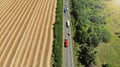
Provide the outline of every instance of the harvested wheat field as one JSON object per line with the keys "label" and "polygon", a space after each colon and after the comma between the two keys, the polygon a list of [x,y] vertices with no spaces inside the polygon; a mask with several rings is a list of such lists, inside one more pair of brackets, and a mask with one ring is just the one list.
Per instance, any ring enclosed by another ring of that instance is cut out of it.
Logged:
{"label": "harvested wheat field", "polygon": [[0,0],[0,67],[51,67],[51,58],[52,52],[53,34],[53,25],[55,21],[55,16],[56,2],[57,4],[56,0]]}

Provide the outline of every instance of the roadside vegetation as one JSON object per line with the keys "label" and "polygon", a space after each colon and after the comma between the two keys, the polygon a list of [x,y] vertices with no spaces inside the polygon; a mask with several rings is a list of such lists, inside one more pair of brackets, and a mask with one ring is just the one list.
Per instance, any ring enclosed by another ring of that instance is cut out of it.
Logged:
{"label": "roadside vegetation", "polygon": [[54,38],[53,49],[52,62],[52,67],[62,67],[62,49],[63,45],[62,47],[63,38],[62,36],[63,36],[62,30],[63,24],[63,9],[62,11],[63,7],[63,0],[57,0],[57,4],[56,13],[56,21],[54,25]]}
{"label": "roadside vegetation", "polygon": [[[97,51],[96,47],[98,47],[100,42],[102,42],[106,44],[110,42],[111,40],[111,35],[110,31],[104,26],[107,24],[106,18],[108,15],[107,16],[106,11],[105,7],[106,7],[102,2],[101,0],[70,0],[71,2],[70,1],[71,13],[71,21],[73,30],[73,34],[74,46],[73,44],[74,54],[75,66],[78,67],[83,67],[81,66],[90,67],[97,66],[97,63],[96,58],[99,58],[96,55],[98,54]],[[102,67],[102,64],[101,65]]]}

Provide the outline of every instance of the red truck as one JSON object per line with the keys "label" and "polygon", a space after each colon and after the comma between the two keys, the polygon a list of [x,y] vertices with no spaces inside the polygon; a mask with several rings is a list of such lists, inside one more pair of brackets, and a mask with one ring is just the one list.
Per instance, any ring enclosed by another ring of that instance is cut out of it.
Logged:
{"label": "red truck", "polygon": [[65,39],[65,47],[68,47],[68,39]]}

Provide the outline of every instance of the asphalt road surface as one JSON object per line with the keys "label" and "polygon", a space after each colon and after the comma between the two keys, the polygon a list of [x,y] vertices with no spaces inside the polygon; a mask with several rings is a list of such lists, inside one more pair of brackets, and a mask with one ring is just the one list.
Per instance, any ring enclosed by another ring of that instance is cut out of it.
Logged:
{"label": "asphalt road surface", "polygon": [[[64,6],[63,4],[64,7],[62,8],[68,8],[68,9],[67,13],[64,13],[64,21],[63,22],[64,26],[63,31],[64,29],[64,39],[68,39],[69,43],[68,47],[64,47],[64,55],[63,53],[64,57],[63,55],[64,62],[63,60],[64,66],[65,67],[74,67],[74,63],[73,54],[72,44],[71,33],[71,27],[69,25],[69,29],[66,25],[66,21],[69,20],[70,21],[70,17],[69,6],[69,0],[64,0]],[[70,32],[70,36],[69,37],[68,32]],[[72,22],[70,22],[70,23],[71,23]],[[64,43],[64,45],[65,45],[65,44]]]}

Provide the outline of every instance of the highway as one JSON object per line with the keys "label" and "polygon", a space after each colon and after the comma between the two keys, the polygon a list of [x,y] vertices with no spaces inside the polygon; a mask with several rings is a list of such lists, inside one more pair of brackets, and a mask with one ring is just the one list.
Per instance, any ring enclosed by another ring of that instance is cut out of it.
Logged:
{"label": "highway", "polygon": [[[63,64],[64,62],[63,66],[66,67],[74,67],[74,62],[73,53],[72,42],[71,33],[71,29],[70,25],[68,29],[68,27],[66,27],[66,21],[69,20],[70,22],[70,18],[69,5],[69,0],[64,0],[63,7],[64,8],[68,8],[68,9],[67,13],[64,13],[63,18],[64,18],[63,23],[63,30],[64,36],[64,40],[67,39],[68,39],[69,46],[68,47],[64,47],[64,49],[63,54],[64,52],[63,57]],[[68,35],[68,32],[70,32],[70,35]],[[64,45],[65,45],[65,44],[64,43]]]}

